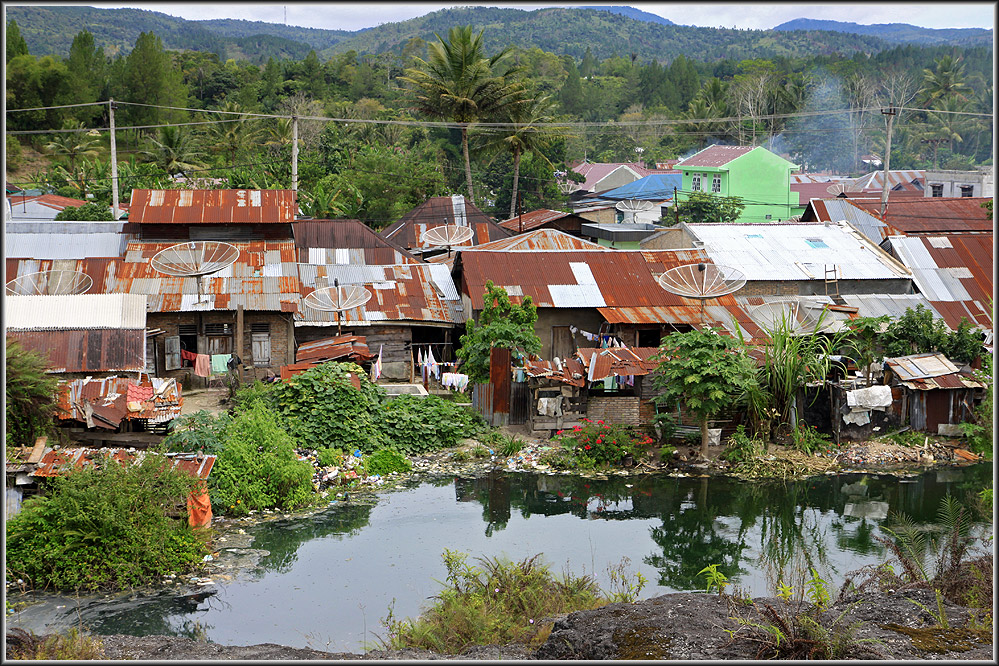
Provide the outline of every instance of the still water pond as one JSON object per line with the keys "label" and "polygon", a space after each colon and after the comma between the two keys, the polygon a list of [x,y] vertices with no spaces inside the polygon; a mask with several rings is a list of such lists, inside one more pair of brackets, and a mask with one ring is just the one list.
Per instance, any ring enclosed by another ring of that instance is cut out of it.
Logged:
{"label": "still water pond", "polygon": [[9,618],[9,624],[39,631],[84,624],[97,634],[174,635],[206,638],[219,644],[246,645],[266,642],[333,651],[361,652],[383,629],[380,621],[393,603],[396,617],[414,617],[439,589],[446,572],[440,555],[446,547],[479,556],[503,556],[518,560],[541,552],[554,572],[593,573],[605,588],[609,586],[608,568],[627,560],[630,573],[640,572],[650,581],[641,596],[704,588],[700,569],[716,563],[735,585],[755,596],[772,593],[776,571],[813,567],[837,588],[848,571],[889,559],[882,546],[872,538],[889,513],[904,512],[918,522],[932,522],[942,497],[949,493],[962,500],[991,484],[992,465],[942,469],[907,478],[885,475],[844,474],[786,483],[743,482],[727,478],[621,477],[599,480],[560,476],[501,473],[484,478],[423,481],[380,495],[370,503],[342,502],[308,518],[272,521],[248,529],[255,537],[251,547],[270,551],[250,575],[185,596],[175,590],[111,601],[51,598]]}

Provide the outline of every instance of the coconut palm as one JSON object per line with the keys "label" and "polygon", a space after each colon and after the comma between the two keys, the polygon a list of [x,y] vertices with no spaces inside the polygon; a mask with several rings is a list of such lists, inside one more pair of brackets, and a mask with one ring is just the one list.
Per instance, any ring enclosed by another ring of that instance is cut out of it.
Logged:
{"label": "coconut palm", "polygon": [[77,160],[83,157],[96,157],[99,153],[100,140],[99,136],[94,136],[95,130],[87,132],[80,121],[69,120],[64,124],[63,129],[77,131],[68,131],[57,134],[45,147],[51,154],[67,159],[70,171],[75,171]]}
{"label": "coconut palm", "polygon": [[216,122],[208,126],[208,140],[214,152],[218,152],[227,156],[230,165],[235,164],[237,154],[260,137],[260,127],[245,115],[237,115],[234,119],[233,114],[240,114],[243,110],[238,103],[227,101],[219,110],[226,112],[220,116],[212,113],[208,119]]}
{"label": "coconut palm", "polygon": [[938,100],[956,97],[965,101],[970,90],[964,80],[964,66],[961,62],[961,58],[946,55],[935,60],[936,66],[933,70],[923,69],[923,86],[920,90],[924,106],[928,107],[932,105]]}
{"label": "coconut palm", "polygon": [[963,142],[964,127],[967,121],[961,114],[967,107],[967,103],[953,97],[939,100],[933,105],[933,109],[927,113],[927,130],[923,139],[933,146],[933,160],[934,168],[938,167],[937,152],[937,145],[942,142],[949,143],[951,152],[954,152],[955,144]]}
{"label": "coconut palm", "polygon": [[417,66],[406,70],[406,75],[400,78],[412,87],[416,109],[429,117],[457,122],[461,128],[461,138],[469,200],[474,202],[474,196],[468,142],[468,128],[508,104],[515,102],[521,86],[511,78],[519,68],[505,66],[503,61],[510,51],[509,47],[491,57],[485,56],[481,31],[474,36],[471,26],[450,28],[447,41],[436,35],[439,42],[428,44],[428,59],[415,58]]}
{"label": "coconut palm", "polygon": [[554,103],[548,95],[535,91],[525,94],[518,102],[505,105],[494,119],[498,122],[509,123],[508,126],[485,132],[483,144],[488,148],[497,151],[509,151],[513,158],[513,179],[509,218],[515,217],[521,158],[526,152],[532,152],[554,169],[544,152],[558,138],[566,134],[566,128],[549,126],[553,118]]}
{"label": "coconut palm", "polygon": [[203,163],[198,159],[204,155],[192,145],[191,138],[178,127],[166,126],[159,129],[159,139],[150,137],[146,140],[150,143],[149,148],[139,151],[138,155],[147,161],[158,166],[170,175],[179,174],[184,175],[186,171],[199,168]]}

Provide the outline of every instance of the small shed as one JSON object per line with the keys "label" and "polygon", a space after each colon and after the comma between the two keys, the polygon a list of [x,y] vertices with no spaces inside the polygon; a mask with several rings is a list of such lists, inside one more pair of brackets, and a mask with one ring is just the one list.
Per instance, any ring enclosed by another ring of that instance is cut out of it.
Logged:
{"label": "small shed", "polygon": [[903,422],[907,422],[913,429],[946,435],[955,434],[952,426],[972,419],[976,404],[982,399],[986,385],[977,380],[970,369],[958,367],[942,353],[933,352],[886,359],[886,380],[890,385],[902,387],[899,409]]}

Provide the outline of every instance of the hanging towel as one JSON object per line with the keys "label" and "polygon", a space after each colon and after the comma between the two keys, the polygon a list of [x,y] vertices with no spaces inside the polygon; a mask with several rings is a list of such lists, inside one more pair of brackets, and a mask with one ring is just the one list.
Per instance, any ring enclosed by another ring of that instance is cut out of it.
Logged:
{"label": "hanging towel", "polygon": [[382,365],[383,343],[379,349],[379,353],[374,365],[375,373],[375,381],[381,376],[382,370]]}
{"label": "hanging towel", "polygon": [[196,360],[197,357],[197,353],[186,350],[180,350],[181,359],[189,361],[193,364]]}
{"label": "hanging towel", "polygon": [[207,378],[210,374],[211,360],[208,354],[197,354],[194,366],[194,373],[198,376]]}
{"label": "hanging towel", "polygon": [[228,370],[228,364],[231,358],[231,354],[216,354],[211,356],[211,369],[213,374],[225,374]]}

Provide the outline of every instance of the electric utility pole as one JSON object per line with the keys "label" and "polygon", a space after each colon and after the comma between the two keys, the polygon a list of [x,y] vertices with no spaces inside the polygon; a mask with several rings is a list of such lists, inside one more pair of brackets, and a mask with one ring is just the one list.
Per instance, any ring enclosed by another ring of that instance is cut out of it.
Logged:
{"label": "electric utility pole", "polygon": [[117,160],[116,155],[116,136],[114,112],[117,107],[113,98],[109,98],[110,141],[111,163],[112,197],[112,214],[115,221],[120,220],[120,211],[119,190]]}
{"label": "electric utility pole", "polygon": [[887,117],[887,125],[886,148],[884,157],[883,184],[880,209],[880,216],[884,221],[887,207],[889,188],[889,169],[892,135],[892,128],[894,119],[897,114],[897,110],[895,107],[881,108],[881,113]]}

